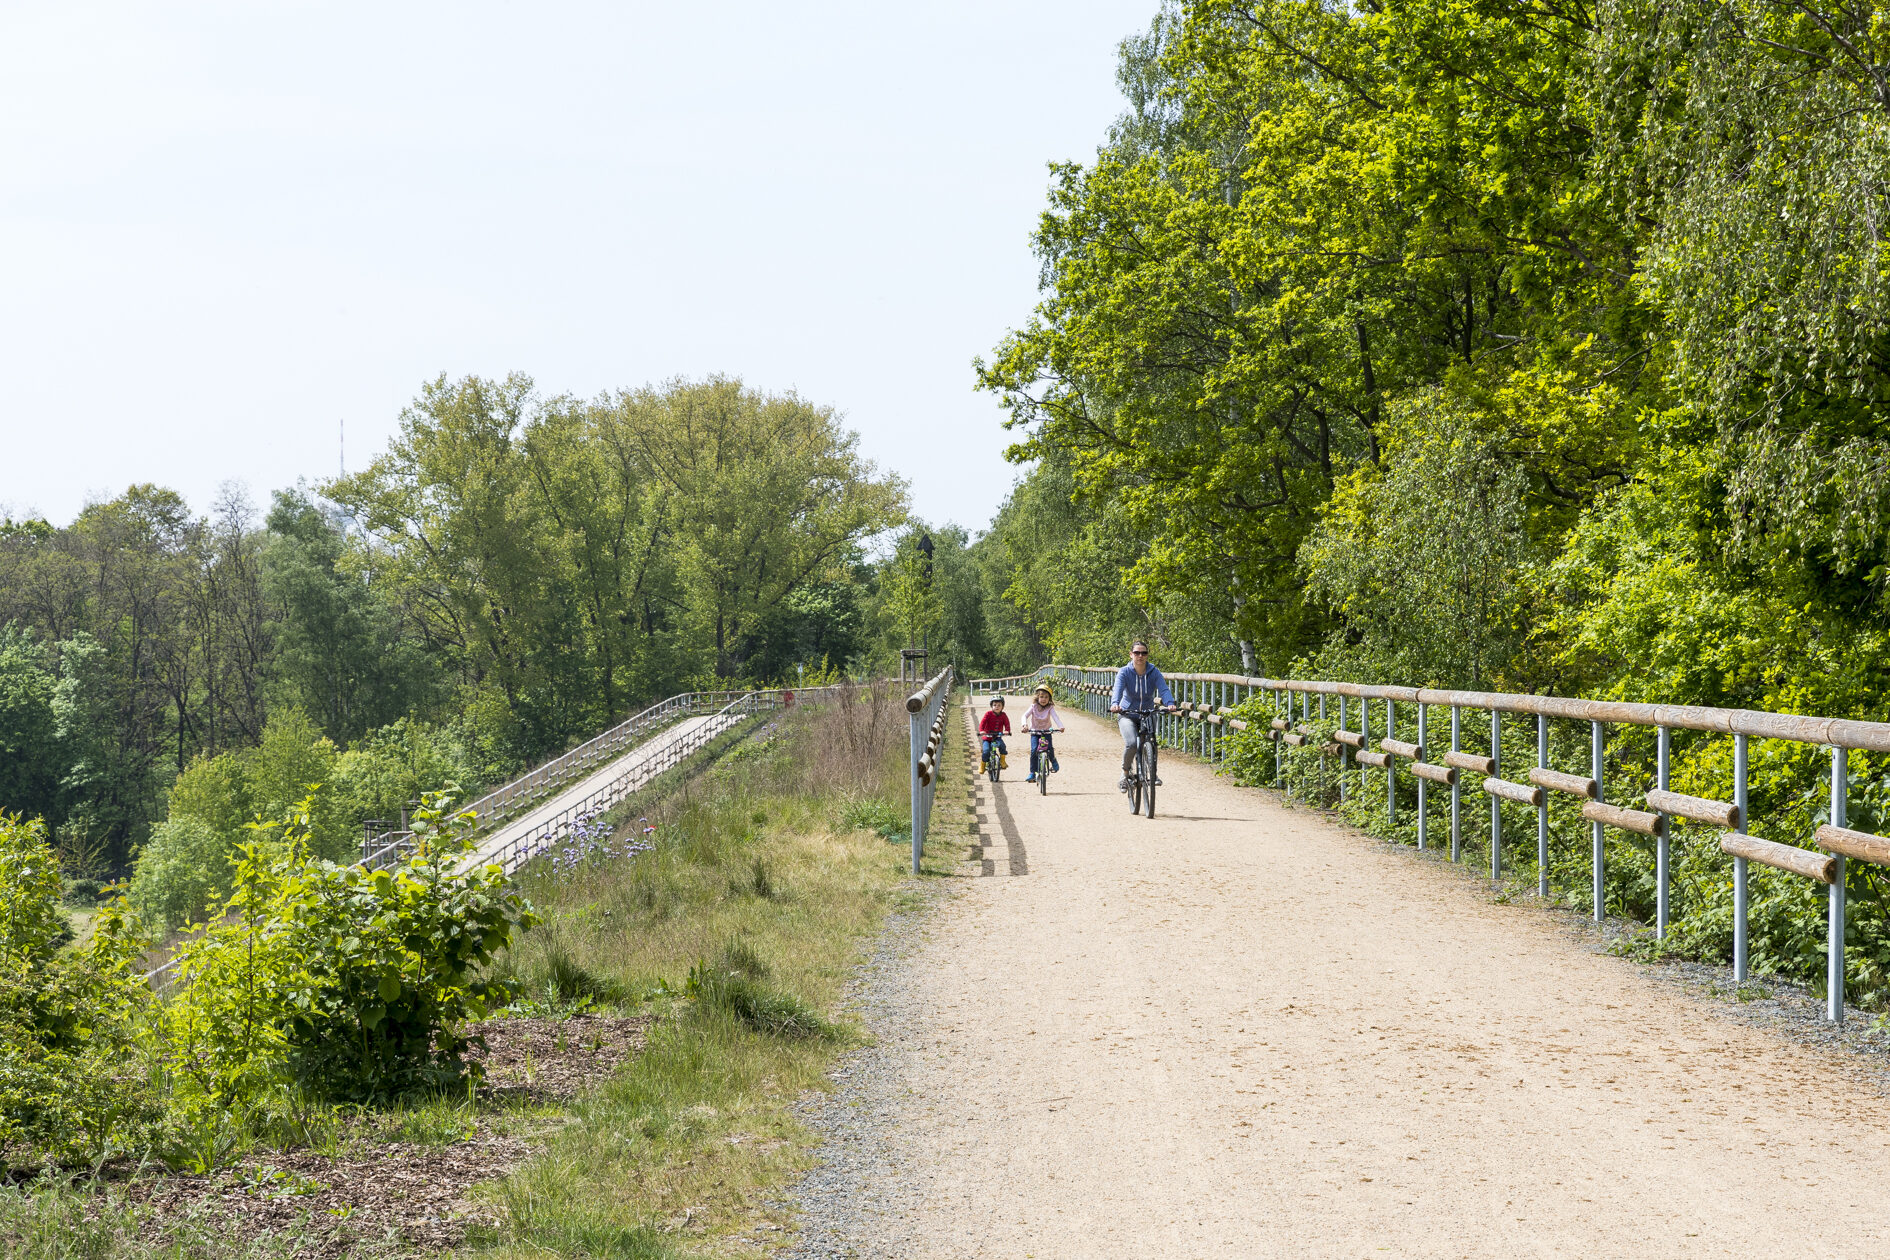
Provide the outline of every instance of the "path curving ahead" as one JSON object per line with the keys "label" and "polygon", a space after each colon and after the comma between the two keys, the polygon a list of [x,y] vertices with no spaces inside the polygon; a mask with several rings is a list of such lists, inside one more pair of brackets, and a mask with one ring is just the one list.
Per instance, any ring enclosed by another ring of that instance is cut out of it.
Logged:
{"label": "path curving ahead", "polygon": [[1159,819],[1132,818],[1114,785],[1120,749],[1112,731],[1078,713],[1060,748],[1064,768],[1044,798],[1015,771],[979,804],[993,850],[1022,845],[1028,874],[971,878],[935,908],[914,949],[871,974],[865,1008],[880,1044],[843,1069],[840,1092],[814,1119],[831,1139],[802,1193],[807,1228],[791,1255],[895,1257],[1610,1256],[1890,1256],[1890,1100],[1853,1079],[1843,1061],[1714,1014],[1626,961],[1595,953],[1539,908],[1490,902],[1460,875],[1223,780],[1180,756],[1164,760]]}

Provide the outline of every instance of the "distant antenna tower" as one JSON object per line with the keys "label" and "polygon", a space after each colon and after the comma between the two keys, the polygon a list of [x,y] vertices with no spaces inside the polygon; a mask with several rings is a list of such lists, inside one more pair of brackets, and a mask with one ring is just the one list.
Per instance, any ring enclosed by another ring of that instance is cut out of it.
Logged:
{"label": "distant antenna tower", "polygon": [[338,451],[339,475],[345,478],[345,417],[338,421],[339,430]]}

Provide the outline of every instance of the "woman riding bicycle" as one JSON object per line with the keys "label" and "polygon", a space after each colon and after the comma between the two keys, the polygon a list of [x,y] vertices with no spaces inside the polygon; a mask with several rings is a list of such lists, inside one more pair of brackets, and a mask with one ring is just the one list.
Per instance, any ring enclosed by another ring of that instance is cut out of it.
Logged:
{"label": "woman riding bicycle", "polygon": [[1064,730],[1050,687],[1040,685],[1034,692],[1032,704],[1022,719],[1022,729],[1031,736],[1030,772],[1025,782],[1033,782],[1041,775],[1060,770],[1054,751],[1052,733]]}
{"label": "woman riding bicycle", "polygon": [[1137,639],[1132,645],[1131,663],[1121,668],[1116,679],[1109,708],[1111,712],[1120,714],[1119,729],[1124,742],[1123,775],[1118,784],[1119,790],[1128,791],[1132,785],[1135,753],[1140,736],[1138,724],[1131,714],[1149,712],[1158,707],[1173,708],[1174,701],[1161,672],[1150,663],[1147,642]]}

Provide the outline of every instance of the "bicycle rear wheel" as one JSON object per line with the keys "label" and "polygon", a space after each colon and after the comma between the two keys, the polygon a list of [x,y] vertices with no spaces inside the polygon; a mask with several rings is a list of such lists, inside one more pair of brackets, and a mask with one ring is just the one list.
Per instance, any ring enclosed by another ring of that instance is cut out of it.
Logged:
{"label": "bicycle rear wheel", "polygon": [[1130,780],[1128,795],[1132,815],[1140,812],[1143,788],[1143,779],[1140,773],[1142,765],[1142,754],[1138,747],[1129,776]]}
{"label": "bicycle rear wheel", "polygon": [[1155,815],[1157,752],[1154,743],[1144,744],[1138,755],[1138,776],[1144,780],[1144,813],[1147,818],[1153,819]]}

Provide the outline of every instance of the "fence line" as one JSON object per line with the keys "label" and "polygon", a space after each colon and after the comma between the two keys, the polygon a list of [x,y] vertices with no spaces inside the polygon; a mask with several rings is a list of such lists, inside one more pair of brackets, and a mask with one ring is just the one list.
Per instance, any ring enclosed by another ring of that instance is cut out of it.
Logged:
{"label": "fence line", "polygon": [[954,668],[949,664],[905,702],[909,717],[911,810],[911,874],[919,875],[935,791],[936,770],[942,753],[946,716],[946,701],[952,688]]}
{"label": "fence line", "polygon": [[[1605,918],[1605,827],[1653,836],[1656,844],[1656,938],[1665,939],[1670,919],[1671,822],[1675,817],[1720,828],[1720,848],[1734,859],[1734,974],[1740,983],[1748,979],[1748,863],[1753,861],[1827,885],[1826,1020],[1843,1022],[1846,860],[1890,866],[1890,839],[1847,828],[1848,751],[1890,752],[1890,723],[1706,707],[1601,701],[1549,696],[1198,673],[1170,673],[1180,713],[1160,718],[1163,742],[1189,749],[1215,765],[1225,760],[1225,732],[1253,728],[1234,711],[1257,696],[1271,696],[1274,716],[1258,730],[1275,745],[1275,781],[1283,782],[1285,748],[1307,746],[1316,721],[1326,721],[1328,697],[1337,699],[1338,730],[1319,756],[1385,774],[1387,818],[1397,823],[1397,767],[1402,760],[1417,781],[1419,849],[1428,847],[1428,785],[1450,788],[1451,859],[1461,860],[1463,773],[1472,773],[1490,808],[1491,879],[1502,877],[1502,802],[1532,806],[1536,812],[1538,894],[1547,895],[1548,793],[1576,796],[1591,827],[1591,870],[1595,920]],[[1749,742],[1753,737],[1830,748],[1829,824],[1818,827],[1807,849],[1747,834]],[[1734,786],[1732,802],[1692,797],[1670,791],[1671,732],[1678,729],[1733,736]],[[1653,728],[1657,733],[1655,782],[1645,792],[1646,810],[1629,809],[1603,800],[1604,756],[1609,725]],[[1047,664],[1031,674],[969,681],[974,693],[1044,678],[1101,716],[1118,669]],[[1584,775],[1549,766],[1548,721],[1559,718],[1590,723],[1589,764]],[[1503,715],[1534,716],[1534,764],[1503,775]],[[1489,753],[1480,755],[1462,747],[1465,710],[1489,713]],[[1429,744],[1429,709],[1441,707],[1451,712],[1450,748],[1439,757]],[[1398,704],[1416,705],[1416,741],[1397,740]],[[1385,732],[1373,746],[1371,705],[1383,704]],[[1355,701],[1358,727],[1350,726]]]}

